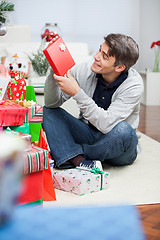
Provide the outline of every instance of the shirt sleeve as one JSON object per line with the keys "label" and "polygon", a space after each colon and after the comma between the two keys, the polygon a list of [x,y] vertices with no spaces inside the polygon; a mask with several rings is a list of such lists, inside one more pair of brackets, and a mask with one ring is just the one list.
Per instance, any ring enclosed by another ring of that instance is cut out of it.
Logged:
{"label": "shirt sleeve", "polygon": [[68,95],[62,92],[58,85],[53,76],[54,73],[52,69],[51,69],[49,74],[45,82],[44,94],[45,106],[48,108],[55,108],[61,106],[65,101],[71,97],[71,96]]}
{"label": "shirt sleeve", "polygon": [[88,97],[88,95],[81,89],[73,98],[76,100],[79,107],[82,113],[83,117],[87,120],[93,125],[100,131],[105,134],[112,130],[112,128],[116,125],[121,121],[125,121],[132,113],[137,105],[139,104],[141,95],[143,91],[143,88],[141,84],[136,84],[131,87],[125,87],[115,98],[112,102],[107,110],[105,110],[97,105],[92,98]]}

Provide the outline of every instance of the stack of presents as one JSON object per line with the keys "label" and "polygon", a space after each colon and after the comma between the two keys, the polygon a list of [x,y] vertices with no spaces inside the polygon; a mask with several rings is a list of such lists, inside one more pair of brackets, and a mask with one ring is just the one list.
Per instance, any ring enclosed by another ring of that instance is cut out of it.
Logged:
{"label": "stack of presents", "polygon": [[[21,73],[12,69],[8,70],[4,64],[0,64],[0,131],[7,131],[11,134],[16,134],[23,138],[27,141],[27,148],[24,153],[23,186],[23,190],[20,195],[18,201],[19,204],[28,204],[32,203],[41,204],[45,201],[55,201],[56,199],[54,188],[55,188],[81,195],[94,192],[105,189],[109,186],[109,173],[101,171],[98,169],[93,169],[89,171],[77,168],[62,170],[58,170],[54,168],[54,162],[51,158],[49,153],[44,131],[42,127],[43,117],[43,107],[36,103],[36,99],[33,86],[26,86],[26,81],[25,76]],[[61,75],[74,65],[74,62],[70,55],[64,42],[63,43],[60,37],[57,41],[59,51],[71,60],[65,62],[70,63],[71,66],[65,66],[63,69],[57,68],[57,74]],[[55,69],[56,64],[52,62],[52,59],[48,59],[52,67]],[[47,58],[50,53],[50,47],[47,52],[44,52]],[[51,50],[56,47],[57,50],[57,44],[51,46]],[[58,71],[64,71],[62,73]],[[63,44],[63,50],[62,47],[62,42]]]}

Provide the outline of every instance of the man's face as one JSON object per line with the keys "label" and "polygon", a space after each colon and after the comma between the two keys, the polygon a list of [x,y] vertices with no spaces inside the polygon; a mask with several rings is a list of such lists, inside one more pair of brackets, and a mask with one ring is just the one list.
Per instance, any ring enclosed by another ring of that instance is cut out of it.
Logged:
{"label": "man's face", "polygon": [[102,74],[103,75],[107,74],[107,75],[114,72],[115,71],[115,67],[114,65],[115,61],[115,57],[111,56],[110,57],[108,53],[109,47],[105,42],[100,46],[99,50],[94,57],[95,60],[91,67],[91,70],[96,73]]}

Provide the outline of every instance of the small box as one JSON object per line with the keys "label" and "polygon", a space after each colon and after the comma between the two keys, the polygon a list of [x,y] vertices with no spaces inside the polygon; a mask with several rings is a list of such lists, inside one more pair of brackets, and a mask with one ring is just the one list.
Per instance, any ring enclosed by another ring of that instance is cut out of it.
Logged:
{"label": "small box", "polygon": [[35,172],[43,170],[48,168],[48,164],[47,160],[48,156],[47,154],[47,150],[34,146],[32,146],[32,148],[26,150],[24,154],[24,174],[26,174]]}
{"label": "small box", "polygon": [[25,118],[25,122],[24,120],[25,123],[30,122],[32,118],[36,115],[37,112],[41,110],[41,116],[43,116],[43,109],[40,105],[35,103],[36,104],[31,105],[33,106],[27,107],[27,112]]}
{"label": "small box", "polygon": [[96,192],[109,187],[109,173],[107,172],[100,171],[99,169],[85,170],[78,168],[73,168],[75,169],[59,170],[54,172],[53,176],[53,180],[54,186],[55,188],[80,195],[88,194],[89,193]]}
{"label": "small box", "polygon": [[52,43],[43,51],[53,70],[56,75],[63,76],[67,73],[67,71],[75,65],[75,63],[66,45],[62,39],[63,38],[59,38]]}

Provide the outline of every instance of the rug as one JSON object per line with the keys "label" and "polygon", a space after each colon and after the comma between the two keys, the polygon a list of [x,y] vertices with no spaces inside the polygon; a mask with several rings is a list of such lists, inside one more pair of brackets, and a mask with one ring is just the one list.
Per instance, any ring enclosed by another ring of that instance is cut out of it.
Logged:
{"label": "rug", "polygon": [[110,171],[110,185],[108,189],[93,193],[80,196],[74,194],[69,192],[66,192],[56,189],[56,193],[57,201],[53,202],[44,202],[44,207],[63,206],[97,205],[116,204],[131,204],[135,205],[142,204],[147,204],[160,203],[160,143],[143,134],[140,139],[142,151],[138,156],[136,160],[132,165],[120,167],[115,167],[105,164],[104,167],[104,171]]}

